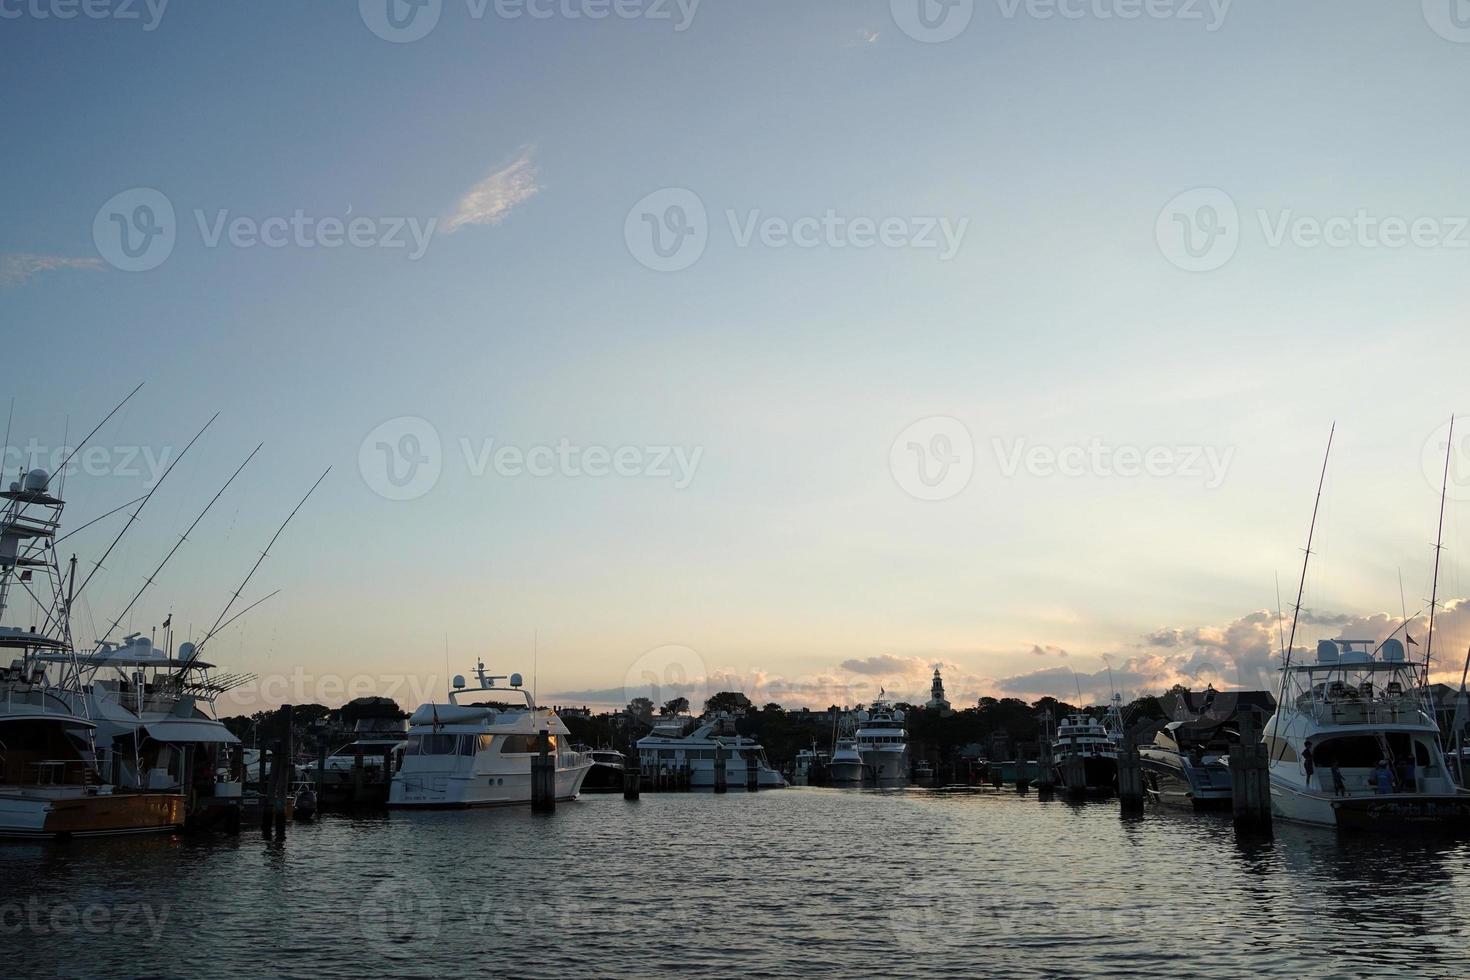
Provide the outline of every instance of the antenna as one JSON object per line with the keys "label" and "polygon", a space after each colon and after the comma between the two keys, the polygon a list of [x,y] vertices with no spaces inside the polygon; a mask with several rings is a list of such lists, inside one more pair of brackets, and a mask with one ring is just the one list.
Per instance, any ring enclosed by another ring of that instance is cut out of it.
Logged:
{"label": "antenna", "polygon": [[330,465],[301,499],[278,528],[240,585],[235,591],[214,624],[206,634],[195,646],[195,656],[198,656],[207,642],[219,629],[223,620],[250,580],[268,555],[270,549],[293,518],[330,472]]}
{"label": "antenna", "polygon": [[1428,634],[1426,640],[1424,675],[1424,683],[1427,687],[1432,659],[1435,615],[1437,604],[1437,586],[1442,546],[1442,540],[1449,465],[1453,449],[1454,415],[1450,419],[1441,495],[1435,552],[1434,568],[1429,610]]}
{"label": "antenna", "polygon": [[[1278,699],[1278,705],[1284,700],[1288,676],[1287,668],[1290,666],[1294,641],[1304,594],[1305,583],[1320,503],[1326,472],[1335,430],[1335,421],[1331,427],[1318,484],[1304,556],[1297,600],[1295,604],[1290,636],[1283,658],[1281,693]],[[1283,751],[1286,745],[1285,740],[1279,740]]]}
{"label": "antenna", "polygon": [[4,470],[4,460],[8,453],[10,447],[9,440],[14,411],[15,399],[13,395],[10,400],[9,412],[7,422],[3,447],[0,447],[0,476],[3,476]]}

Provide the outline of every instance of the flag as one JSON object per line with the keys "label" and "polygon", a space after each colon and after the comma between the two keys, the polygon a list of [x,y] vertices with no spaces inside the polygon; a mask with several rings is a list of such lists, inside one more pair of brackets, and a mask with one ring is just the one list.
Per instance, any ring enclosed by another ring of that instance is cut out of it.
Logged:
{"label": "flag", "polygon": [[20,575],[20,582],[28,582],[32,580],[32,572],[29,570],[23,570]]}
{"label": "flag", "polygon": [[1412,646],[1417,646],[1418,644],[1411,635],[1406,632],[1405,634],[1406,638],[1408,644]]}
{"label": "flag", "polygon": [[168,629],[171,625],[171,612],[162,625],[162,629]]}

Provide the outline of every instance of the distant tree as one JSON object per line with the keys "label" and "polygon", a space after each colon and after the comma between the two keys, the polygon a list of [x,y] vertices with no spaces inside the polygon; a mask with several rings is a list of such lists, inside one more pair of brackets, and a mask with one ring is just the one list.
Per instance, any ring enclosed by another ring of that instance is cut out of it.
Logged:
{"label": "distant tree", "polygon": [[762,712],[768,714],[784,713],[784,710],[780,704],[774,702],[770,702],[763,706]]}
{"label": "distant tree", "polygon": [[[409,717],[393,699],[385,697],[362,697],[349,702],[340,709],[339,716],[343,725],[350,728],[360,719],[371,718],[403,719]],[[300,716],[301,709],[297,708],[297,715]]]}
{"label": "distant tree", "polygon": [[751,710],[754,706],[750,699],[742,693],[736,692],[718,692],[707,699],[704,706],[706,713],[723,711],[737,717]]}
{"label": "distant tree", "polygon": [[664,703],[660,710],[660,714],[666,717],[679,715],[688,712],[690,705],[688,699],[684,697],[676,697]]}
{"label": "distant tree", "polygon": [[652,717],[654,706],[652,700],[646,697],[635,697],[629,702],[627,710],[636,718],[640,720],[646,720]]}

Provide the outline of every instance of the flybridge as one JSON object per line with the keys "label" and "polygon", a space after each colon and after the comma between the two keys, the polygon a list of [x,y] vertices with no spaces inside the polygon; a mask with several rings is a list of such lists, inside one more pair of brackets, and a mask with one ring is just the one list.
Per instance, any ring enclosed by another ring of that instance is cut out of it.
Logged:
{"label": "flybridge", "polygon": [[1316,662],[1300,662],[1283,666],[1283,670],[1314,672],[1326,672],[1355,670],[1386,670],[1390,671],[1417,670],[1425,667],[1425,662],[1408,660],[1403,642],[1391,637],[1379,644],[1371,640],[1325,639],[1318,642]]}

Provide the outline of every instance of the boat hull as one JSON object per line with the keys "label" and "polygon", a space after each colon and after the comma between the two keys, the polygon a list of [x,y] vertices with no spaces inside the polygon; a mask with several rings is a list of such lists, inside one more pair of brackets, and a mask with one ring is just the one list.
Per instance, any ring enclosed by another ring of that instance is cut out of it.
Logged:
{"label": "boat hull", "polygon": [[[1116,759],[1106,756],[1088,756],[1083,759],[1084,779],[1084,792],[1098,794],[1110,793],[1116,788],[1117,778],[1117,766]],[[1066,786],[1065,760],[1058,760],[1053,767],[1054,776],[1059,786]]]}
{"label": "boat hull", "polygon": [[855,761],[833,762],[828,765],[829,780],[832,785],[859,785],[864,782],[866,770],[864,763],[854,760]]}
{"label": "boat hull", "polygon": [[184,797],[180,794],[150,793],[118,793],[56,798],[22,793],[0,793],[0,837],[39,837],[44,838],[102,836],[170,832],[181,829],[184,824]]}
{"label": "boat hull", "polygon": [[909,776],[908,755],[906,749],[897,750],[885,749],[870,749],[861,751],[869,781],[881,786],[893,786],[907,784]]}
{"label": "boat hull", "polygon": [[1274,779],[1270,790],[1274,817],[1292,822],[1360,831],[1404,832],[1418,829],[1445,832],[1470,832],[1470,793],[1392,793],[1377,795],[1334,796],[1302,789]]}
{"label": "boat hull", "polygon": [[[531,773],[527,772],[492,775],[445,775],[400,773],[393,778],[388,803],[389,808],[454,809],[482,807],[528,805],[532,802]],[[555,777],[555,797],[558,801],[575,800],[580,793],[582,783],[591,765],[557,770]]]}
{"label": "boat hull", "polygon": [[1233,794],[1229,770],[1219,766],[1196,766],[1174,753],[1156,751],[1139,753],[1146,792],[1157,802],[1164,805],[1200,810],[1229,808],[1232,804]]}

